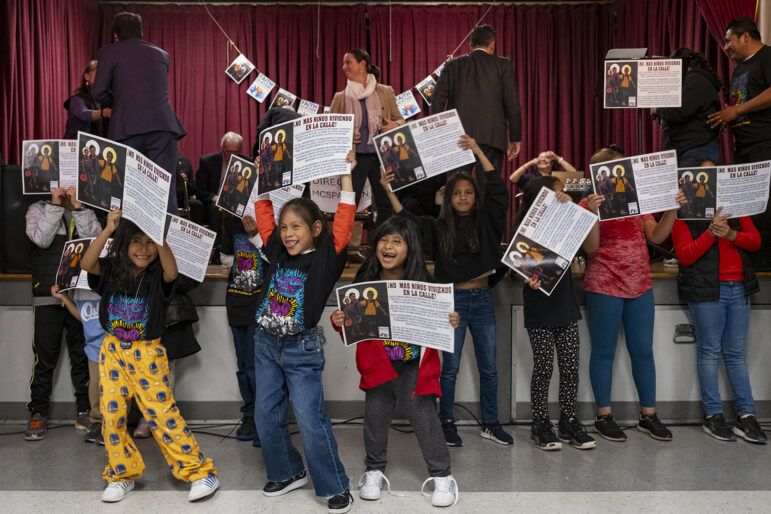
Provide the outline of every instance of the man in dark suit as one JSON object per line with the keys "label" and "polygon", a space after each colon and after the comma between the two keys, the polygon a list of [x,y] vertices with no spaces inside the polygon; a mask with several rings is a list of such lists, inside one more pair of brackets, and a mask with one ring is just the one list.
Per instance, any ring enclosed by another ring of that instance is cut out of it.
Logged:
{"label": "man in dark suit", "polygon": [[[471,52],[448,61],[435,86],[431,106],[432,114],[456,108],[466,133],[475,139],[495,168],[501,172],[504,152],[511,161],[519,154],[521,139],[521,116],[517,83],[511,59],[495,56],[495,30],[487,24],[475,27],[471,34]],[[478,180],[484,175],[479,173]]]}
{"label": "man in dark suit", "polygon": [[205,215],[205,221],[211,229],[219,234],[221,230],[221,222],[219,209],[216,205],[221,185],[225,175],[227,165],[232,155],[242,156],[243,137],[235,132],[227,132],[221,140],[220,151],[200,157],[198,170],[195,177],[195,181],[198,191],[198,197],[203,204]]}
{"label": "man in dark suit", "polygon": [[99,65],[91,90],[92,95],[103,106],[112,108],[112,116],[108,134],[109,138],[136,149],[172,175],[172,186],[169,190],[168,211],[174,214],[178,211],[174,181],[178,155],[177,142],[186,133],[170,104],[168,96],[169,55],[163,50],[142,39],[142,19],[138,14],[122,12],[115,15],[112,23],[113,43],[100,49],[98,55]]}

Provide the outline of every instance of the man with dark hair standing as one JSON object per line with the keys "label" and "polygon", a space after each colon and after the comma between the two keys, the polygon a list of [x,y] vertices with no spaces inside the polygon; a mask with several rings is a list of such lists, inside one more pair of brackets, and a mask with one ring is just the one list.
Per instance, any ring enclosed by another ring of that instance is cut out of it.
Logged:
{"label": "man with dark hair standing", "polygon": [[[471,52],[453,59],[447,62],[434,89],[431,110],[432,114],[456,108],[466,133],[475,139],[497,171],[501,171],[504,152],[511,161],[519,154],[521,139],[521,115],[517,83],[511,59],[495,56],[496,32],[490,25],[482,25],[474,28],[471,34]],[[477,180],[483,177],[484,173],[478,173]]]}
{"label": "man with dark hair standing", "polygon": [[[712,127],[731,128],[735,140],[734,163],[739,164],[771,160],[771,48],[763,44],[757,26],[753,20],[743,17],[732,19],[727,26],[724,49],[729,58],[738,63],[732,74],[730,93],[730,104],[708,117],[708,122]],[[761,249],[753,253],[755,271],[771,271],[771,216],[768,209],[765,213],[751,217],[761,236]]]}
{"label": "man with dark hair standing", "polygon": [[[101,105],[113,108],[108,137],[136,149],[169,173],[174,180],[178,155],[177,142],[186,133],[170,104],[168,96],[169,55],[163,50],[142,39],[142,19],[138,14],[122,12],[115,15],[112,23],[113,43],[100,49],[98,56],[99,65],[91,91],[93,96]],[[175,187],[170,187],[168,211],[174,214],[178,212]]]}

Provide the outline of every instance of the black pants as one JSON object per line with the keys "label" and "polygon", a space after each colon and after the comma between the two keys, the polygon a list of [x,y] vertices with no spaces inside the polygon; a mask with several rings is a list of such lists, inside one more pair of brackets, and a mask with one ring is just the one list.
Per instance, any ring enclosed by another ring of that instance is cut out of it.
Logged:
{"label": "black pants", "polygon": [[393,215],[393,209],[385,190],[380,183],[380,163],[376,154],[372,154],[356,153],[357,166],[351,171],[353,187],[356,197],[355,199],[357,206],[361,197],[367,178],[369,178],[373,200],[373,209],[376,213],[375,226],[378,226]]}
{"label": "black pants", "polygon": [[87,358],[84,352],[85,341],[81,322],[72,316],[63,306],[57,305],[34,306],[34,330],[33,349],[35,360],[30,386],[31,398],[27,405],[28,410],[33,414],[38,412],[47,418],[49,411],[49,403],[53,385],[53,377],[60,355],[62,336],[64,332],[71,365],[70,373],[75,393],[78,412],[84,412],[90,409],[88,391],[89,372]]}
{"label": "black pants", "polygon": [[[761,248],[756,252],[750,252],[753,266],[755,271],[771,271],[771,213],[768,209],[763,213],[751,217],[754,224],[759,232],[761,239]],[[766,141],[747,147],[736,146],[734,156],[734,164],[740,164],[758,162],[771,160],[771,141]]]}

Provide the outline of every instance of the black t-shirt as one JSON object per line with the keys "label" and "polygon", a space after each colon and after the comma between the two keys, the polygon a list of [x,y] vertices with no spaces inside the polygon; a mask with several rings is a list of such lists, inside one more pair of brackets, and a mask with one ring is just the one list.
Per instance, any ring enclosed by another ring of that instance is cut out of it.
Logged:
{"label": "black t-shirt", "polygon": [[[730,97],[730,103],[733,105],[745,103],[754,98],[771,86],[771,49],[766,45],[749,59],[738,63],[732,75]],[[746,147],[764,141],[771,141],[771,107],[765,109],[740,115],[732,124],[733,133],[737,147]]]}
{"label": "black t-shirt", "polygon": [[565,326],[581,318],[577,297],[573,283],[571,270],[569,265],[564,275],[549,297],[541,291],[531,289],[527,284],[523,285],[524,322],[525,328],[553,328]]}
{"label": "black t-shirt", "polygon": [[166,283],[163,279],[163,268],[157,258],[137,280],[137,288],[133,291],[124,292],[114,290],[109,284],[109,277],[112,270],[111,262],[105,258],[99,259],[100,275],[88,274],[89,287],[101,296],[99,307],[99,319],[105,331],[122,341],[154,340],[162,336],[164,325],[166,308],[173,292],[176,281]]}
{"label": "black t-shirt", "polygon": [[229,274],[226,295],[226,308],[229,326],[243,326],[253,324],[255,320],[255,314],[263,280],[266,264],[259,251],[249,240],[249,235],[243,228],[242,221],[238,218],[228,216],[224,223],[222,251],[226,254],[233,255],[233,262]]}
{"label": "black t-shirt", "polygon": [[265,277],[270,277],[267,286],[262,288],[256,316],[257,323],[265,330],[274,335],[282,335],[297,334],[318,324],[327,301],[344,268],[346,260],[346,251],[344,247],[338,255],[335,248],[334,237],[330,232],[317,249],[307,253],[294,256],[288,254],[281,240],[279,229],[274,229],[263,249],[266,258],[270,263]]}

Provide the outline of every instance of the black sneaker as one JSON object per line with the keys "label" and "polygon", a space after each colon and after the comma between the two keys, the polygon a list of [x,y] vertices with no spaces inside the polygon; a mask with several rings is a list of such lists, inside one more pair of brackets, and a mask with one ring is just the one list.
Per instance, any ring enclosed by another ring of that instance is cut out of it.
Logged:
{"label": "black sneaker", "polygon": [[283,495],[291,491],[305,486],[308,482],[305,469],[301,472],[287,480],[280,482],[268,482],[263,489],[263,494],[270,497]]}
{"label": "black sneaker", "polygon": [[457,428],[453,420],[448,420],[450,421],[442,422],[442,428],[446,442],[447,446],[454,447],[462,447],[462,440],[457,432]]}
{"label": "black sneaker", "polygon": [[30,418],[25,431],[24,439],[28,441],[44,440],[47,429],[47,418],[40,413],[36,413]]}
{"label": "black sneaker", "polygon": [[90,424],[87,432],[84,437],[84,442],[91,443],[97,443],[98,438],[101,433],[101,422],[96,422]]}
{"label": "black sneaker", "polygon": [[568,443],[575,448],[584,450],[591,449],[596,447],[596,441],[592,437],[588,435],[583,424],[574,417],[561,416],[558,425],[558,438],[564,443]]}
{"label": "black sneaker", "polygon": [[334,514],[341,514],[349,511],[354,500],[348,488],[345,491],[337,495],[328,498],[328,512]]}
{"label": "black sneaker", "polygon": [[732,442],[736,441],[736,438],[726,422],[722,413],[705,418],[703,425],[703,431],[714,438],[723,441],[728,441]]}
{"label": "black sneaker", "polygon": [[236,439],[244,441],[248,441],[253,440],[256,430],[255,423],[253,417],[244,416],[241,421],[238,429],[236,432]]}
{"label": "black sneaker", "polygon": [[75,424],[75,428],[81,430],[88,430],[90,424],[90,409],[85,411],[78,412]]}
{"label": "black sneaker", "polygon": [[637,429],[642,432],[648,433],[654,439],[662,441],[672,441],[672,434],[658,418],[655,413],[648,415],[641,415],[641,416],[638,422]]}
{"label": "black sneaker", "polygon": [[743,418],[738,419],[734,425],[733,429],[733,433],[744,439],[746,441],[758,444],[766,444],[767,439],[765,434],[761,429],[754,415],[750,415]]}
{"label": "black sneaker", "polygon": [[562,444],[558,439],[554,432],[554,428],[549,420],[544,421],[534,420],[531,427],[531,439],[539,449],[547,451],[562,450]]}
{"label": "black sneaker", "polygon": [[105,446],[105,442],[103,436],[102,431],[100,430],[97,435],[96,441],[95,441],[97,445]]}
{"label": "black sneaker", "polygon": [[254,435],[252,441],[252,446],[260,448],[261,446],[261,441],[259,437],[259,435],[256,430],[254,433]]}
{"label": "black sneaker", "polygon": [[503,430],[502,425],[498,422],[493,423],[484,424],[480,435],[482,438],[491,440],[502,445],[512,445],[514,441],[512,436]]}
{"label": "black sneaker", "polygon": [[608,440],[618,442],[624,442],[627,438],[625,433],[620,428],[610,414],[598,416],[594,424],[595,429],[599,432],[602,437]]}

